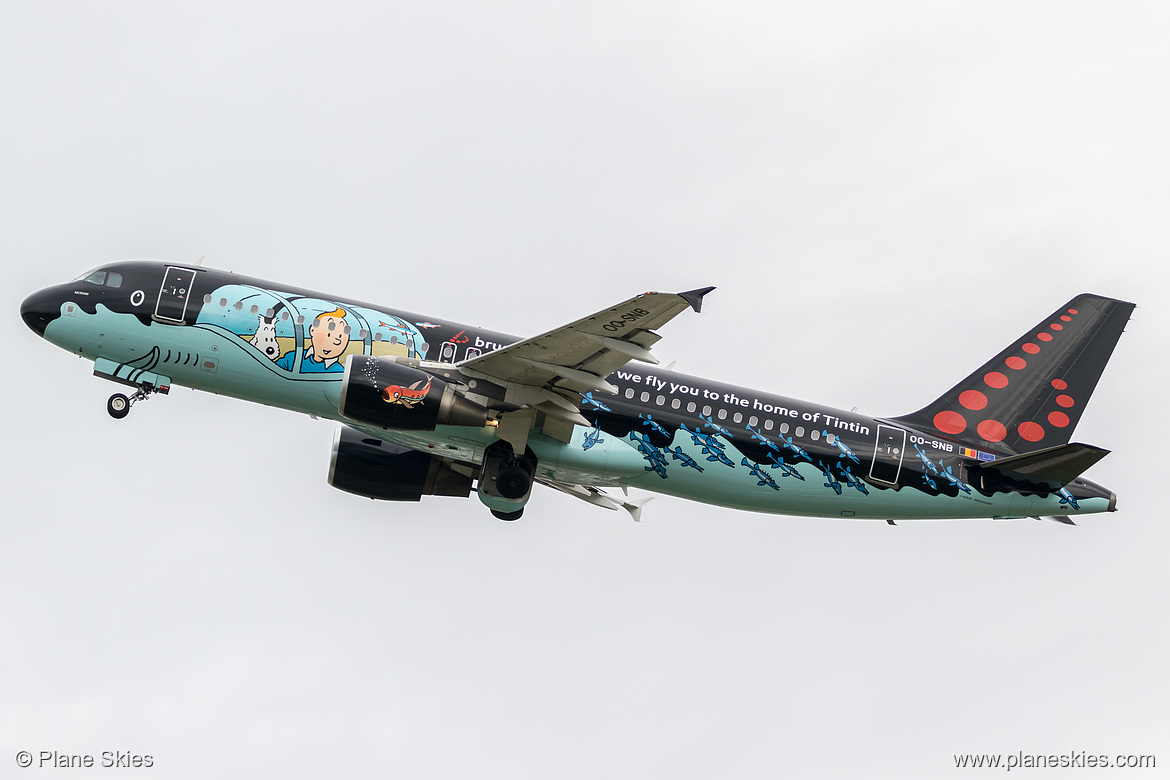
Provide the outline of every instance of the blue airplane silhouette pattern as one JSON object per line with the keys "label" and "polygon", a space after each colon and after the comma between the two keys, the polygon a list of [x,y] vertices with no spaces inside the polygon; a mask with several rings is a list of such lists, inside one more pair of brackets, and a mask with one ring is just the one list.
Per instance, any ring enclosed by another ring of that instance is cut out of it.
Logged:
{"label": "blue airplane silhouette pattern", "polygon": [[714,422],[710,416],[699,415],[699,419],[703,422],[704,425],[709,427],[718,434],[723,436],[729,440],[733,438],[732,434],[724,427]]}
{"label": "blue airplane silhouette pattern", "polygon": [[944,478],[964,492],[971,493],[971,488],[951,472],[951,466],[947,466],[940,474]]}
{"label": "blue airplane silhouette pattern", "polygon": [[813,463],[813,461],[805,450],[798,445],[795,444],[790,437],[780,436],[781,440],[785,445],[789,449],[797,456]]}
{"label": "blue airplane silhouette pattern", "polygon": [[759,464],[753,463],[745,457],[742,460],[742,465],[747,466],[752,476],[758,479],[757,486],[766,486],[778,491],[780,489],[770,475],[762,471]]}
{"label": "blue airplane silhouette pattern", "polygon": [[720,452],[724,451],[725,445],[717,439],[711,435],[689,429],[685,424],[681,426],[681,430],[691,435],[693,443],[704,448],[704,454],[716,450]]}
{"label": "blue airplane silhouette pattern", "polygon": [[674,448],[666,447],[662,451],[671,453],[674,459],[680,461],[684,467],[692,468],[700,472],[704,471],[703,467],[689,455],[682,450],[681,445]]}
{"label": "blue airplane silhouette pattern", "polygon": [[824,486],[833,489],[837,495],[841,495],[842,491],[842,486],[831,469],[818,459],[817,464],[824,474],[828,481],[824,483]]}
{"label": "blue airplane silhouette pattern", "polygon": [[597,400],[592,397],[592,392],[588,392],[583,395],[583,401],[597,410],[608,412],[612,412],[612,409],[605,404]]}
{"label": "blue airplane silhouette pattern", "polygon": [[771,469],[780,469],[783,477],[794,477],[800,481],[804,481],[804,477],[793,467],[781,460],[773,453],[768,453],[767,456],[771,463]]}
{"label": "blue airplane silhouette pattern", "polygon": [[596,444],[602,443],[606,440],[600,438],[601,431],[597,420],[594,421],[594,426],[586,437],[582,446],[583,450],[587,450]]}
{"label": "blue airplane silhouette pattern", "polygon": [[1079,510],[1079,505],[1077,499],[1068,492],[1067,488],[1062,488],[1058,492],[1059,497],[1061,495],[1060,504],[1071,506],[1072,509]]}
{"label": "blue airplane silhouette pattern", "polygon": [[751,435],[751,437],[770,449],[778,453],[780,452],[779,447],[766,437],[758,430],[747,424],[747,429]]}
{"label": "blue airplane silhouette pattern", "polygon": [[845,484],[856,489],[866,496],[870,493],[863,482],[851,473],[851,469],[847,466],[842,469],[845,480]]}
{"label": "blue airplane silhouette pattern", "polygon": [[661,451],[649,442],[648,437],[633,430],[628,437],[637,444],[637,449],[648,462],[645,471],[655,471],[663,480],[668,476],[666,470],[667,461]]}
{"label": "blue airplane silhouette pattern", "polygon": [[922,476],[925,484],[929,486],[932,490],[938,490],[937,483],[932,479],[925,473],[923,473]]}
{"label": "blue airplane silhouette pattern", "polygon": [[[841,452],[840,457],[847,458],[858,464],[861,462],[853,451],[843,442],[839,436],[833,436],[833,443]],[[827,439],[832,435],[827,430],[823,430],[823,434]]]}
{"label": "blue airplane silhouette pattern", "polygon": [[667,437],[668,439],[672,438],[672,434],[660,424],[652,419],[652,415],[645,415],[639,414],[638,416],[642,423],[643,426],[647,426]]}
{"label": "blue airplane silhouette pattern", "polygon": [[708,461],[718,461],[730,467],[734,468],[735,464],[727,457],[722,449],[709,450],[705,447],[702,452],[706,453],[710,453],[707,458]]}
{"label": "blue airplane silhouette pattern", "polygon": [[[939,470],[930,458],[921,450],[916,443],[914,446],[920,458],[926,468],[932,473],[936,475],[939,475]],[[934,482],[928,480],[933,486]]]}

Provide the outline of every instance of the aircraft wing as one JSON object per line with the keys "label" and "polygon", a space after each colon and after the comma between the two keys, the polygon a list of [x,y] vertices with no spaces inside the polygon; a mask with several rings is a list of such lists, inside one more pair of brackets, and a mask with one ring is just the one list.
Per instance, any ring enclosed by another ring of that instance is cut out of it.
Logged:
{"label": "aircraft wing", "polygon": [[659,361],[648,351],[661,337],[654,331],[688,308],[700,311],[703,298],[714,286],[676,294],[648,292],[587,317],[539,335],[461,362],[456,366],[462,371],[475,373],[500,383],[571,393],[600,392],[614,394],[618,390],[604,378],[633,359],[653,364]]}

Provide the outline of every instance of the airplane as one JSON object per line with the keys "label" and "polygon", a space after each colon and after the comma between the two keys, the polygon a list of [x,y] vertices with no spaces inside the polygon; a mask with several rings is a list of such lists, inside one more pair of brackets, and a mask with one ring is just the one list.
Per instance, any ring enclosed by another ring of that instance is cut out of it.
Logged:
{"label": "airplane", "polygon": [[[93,362],[93,374],[129,388],[109,396],[107,412],[119,420],[141,402],[183,386],[337,421],[327,481],[340,490],[375,500],[417,502],[424,496],[476,496],[498,519],[517,520],[537,483],[639,519],[645,499],[629,499],[630,487],[734,509],[787,515],[886,520],[1049,517],[1067,525],[1074,516],[1116,511],[1117,494],[1081,476],[1109,451],[1069,440],[1135,305],[1094,294],[1077,295],[930,404],[902,417],[874,417],[661,369],[651,350],[667,323],[689,309],[698,314],[711,287],[676,293],[649,292],[528,339],[192,264],[129,260],[111,263],[31,294],[21,305],[21,318],[39,337]],[[748,464],[768,463],[797,478],[779,489],[757,467],[735,469],[727,448]],[[659,450],[640,431],[652,416],[656,435],[670,440]],[[698,468],[706,453],[732,468]],[[886,349],[905,353],[911,346],[886,340]],[[716,430],[725,442],[699,431]]]}

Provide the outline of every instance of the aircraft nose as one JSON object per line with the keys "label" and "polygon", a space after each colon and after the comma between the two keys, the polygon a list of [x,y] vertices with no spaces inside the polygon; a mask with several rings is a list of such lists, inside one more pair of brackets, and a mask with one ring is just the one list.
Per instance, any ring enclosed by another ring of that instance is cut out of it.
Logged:
{"label": "aircraft nose", "polygon": [[25,323],[39,336],[43,337],[48,323],[60,315],[60,298],[51,287],[34,293],[26,298],[21,305],[21,316]]}

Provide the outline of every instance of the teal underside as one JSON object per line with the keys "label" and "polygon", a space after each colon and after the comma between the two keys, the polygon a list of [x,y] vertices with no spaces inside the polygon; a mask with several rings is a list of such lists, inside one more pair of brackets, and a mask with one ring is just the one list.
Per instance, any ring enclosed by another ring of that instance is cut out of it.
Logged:
{"label": "teal underside", "polygon": [[[744,464],[733,439],[724,441],[730,465],[705,453],[685,435],[676,435],[670,447],[687,458],[667,454],[657,469],[632,441],[603,433],[586,449],[590,429],[577,427],[568,445],[535,432],[528,441],[539,461],[537,477],[570,483],[599,486],[626,486],[716,505],[752,511],[794,515],[890,519],[946,519],[1084,514],[1108,511],[1107,499],[1080,499],[1078,510],[1061,503],[1060,497],[998,493],[989,498],[973,490],[955,497],[928,495],[912,489],[882,488],[869,483],[858,483],[869,492],[842,483],[839,495],[818,468],[805,462],[794,467],[803,480],[763,466]],[[211,324],[172,326],[155,323],[147,327],[131,315],[114,314],[99,304],[95,315],[74,310],[49,323],[44,338],[91,360],[102,358],[118,363],[131,363],[175,384],[335,420],[381,438],[459,461],[480,463],[484,447],[494,441],[494,428],[440,427],[432,432],[388,431],[343,418],[338,411],[341,385],[341,373],[288,375],[236,334]]]}

